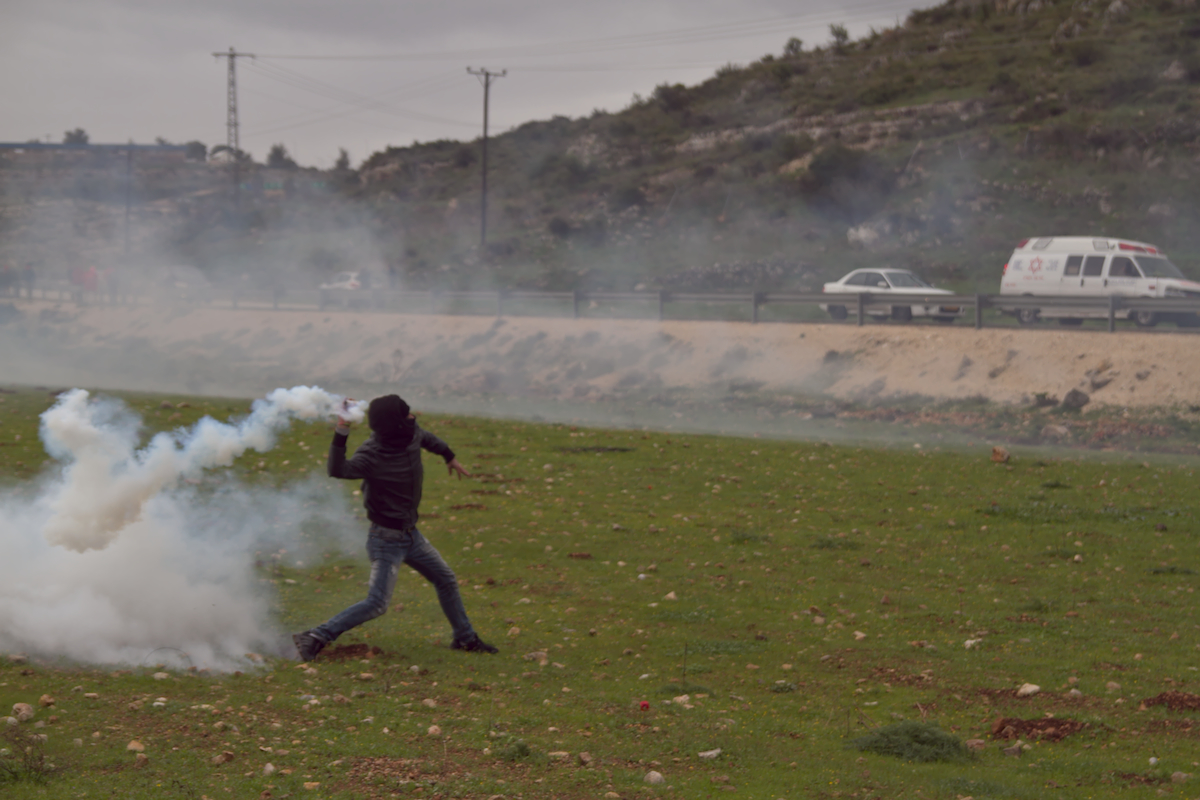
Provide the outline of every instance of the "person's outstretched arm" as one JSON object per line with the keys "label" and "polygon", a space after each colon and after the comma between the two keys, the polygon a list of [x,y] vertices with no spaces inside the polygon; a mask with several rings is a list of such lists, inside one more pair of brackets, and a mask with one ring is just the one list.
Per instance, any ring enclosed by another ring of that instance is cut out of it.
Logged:
{"label": "person's outstretched arm", "polygon": [[421,447],[443,458],[448,468],[448,474],[452,476],[457,473],[459,480],[463,477],[471,477],[471,473],[458,461],[454,453],[446,443],[435,435],[421,428]]}

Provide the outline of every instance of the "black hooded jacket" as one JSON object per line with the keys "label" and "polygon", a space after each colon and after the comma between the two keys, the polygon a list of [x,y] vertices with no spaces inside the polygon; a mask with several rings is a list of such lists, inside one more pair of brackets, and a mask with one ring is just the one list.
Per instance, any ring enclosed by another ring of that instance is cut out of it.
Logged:
{"label": "black hooded jacket", "polygon": [[350,459],[346,458],[347,435],[335,432],[329,453],[327,469],[330,477],[353,480],[362,479],[363,502],[369,519],[380,526],[405,532],[417,524],[423,481],[422,448],[442,457],[448,464],[456,457],[449,446],[433,434],[414,426],[414,435],[406,446],[394,440],[385,441],[375,432],[361,445]]}

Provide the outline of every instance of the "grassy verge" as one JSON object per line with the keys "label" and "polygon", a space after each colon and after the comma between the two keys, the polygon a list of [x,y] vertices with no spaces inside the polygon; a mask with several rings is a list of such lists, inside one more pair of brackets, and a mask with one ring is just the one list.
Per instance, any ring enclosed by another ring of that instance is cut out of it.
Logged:
{"label": "grassy verge", "polygon": [[[994,464],[987,449],[931,453],[429,416],[422,423],[448,440],[478,478],[458,483],[429,466],[422,529],[456,569],[473,622],[502,652],[492,657],[449,651],[448,631],[431,590],[416,575],[402,574],[391,613],[343,637],[332,654],[307,666],[268,658],[232,675],[163,670],[154,664],[97,667],[9,654],[0,657],[0,709],[30,703],[32,720],[1,728],[0,795],[16,797],[575,797],[722,796],[729,787],[744,797],[1047,797],[1142,796],[1197,768],[1197,662],[1195,464],[1022,457]],[[306,628],[362,596],[367,563],[331,552],[302,570],[266,560],[260,568],[261,585],[275,596],[282,629]],[[53,400],[45,391],[0,394],[0,477],[18,491],[43,469],[35,416]],[[247,481],[281,486],[321,467],[328,427],[296,425],[270,454],[245,458],[233,468]],[[154,430],[245,411],[246,401],[125,396]],[[965,752],[927,726],[962,740],[982,739],[982,750]],[[923,761],[922,735],[950,758]],[[1027,682],[1041,691],[1018,697]]]}

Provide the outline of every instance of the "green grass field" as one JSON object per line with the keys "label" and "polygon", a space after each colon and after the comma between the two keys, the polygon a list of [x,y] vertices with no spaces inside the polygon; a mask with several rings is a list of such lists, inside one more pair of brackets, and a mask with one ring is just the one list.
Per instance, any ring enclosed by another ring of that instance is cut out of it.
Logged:
{"label": "green grass field", "polygon": [[[0,710],[25,702],[38,709],[31,721],[0,727],[0,796],[7,798],[452,798],[744,797],[749,798],[1070,798],[1196,796],[1200,775],[1174,785],[1173,773],[1200,773],[1195,461],[1133,461],[1117,453],[1058,459],[1017,451],[1008,465],[991,461],[989,445],[955,453],[581,428],[426,415],[421,423],[450,442],[476,479],[451,481],[435,457],[428,462],[422,530],[455,568],[476,629],[502,650],[497,657],[454,652],[432,589],[413,573],[402,574],[390,613],[348,634],[310,666],[273,658],[230,675],[161,670],[154,664],[97,666],[0,655]],[[367,562],[333,550],[302,570],[265,560],[259,571],[284,631],[309,627],[363,596]],[[44,469],[36,416],[54,401],[44,390],[0,394],[0,474],[6,487],[20,492]],[[248,455],[232,468],[248,482],[280,486],[322,469],[330,425],[295,425],[272,453]],[[150,431],[246,412],[245,400],[127,395]],[[851,742],[902,721],[919,722],[915,738],[887,730],[906,758],[859,749]],[[984,739],[978,752],[919,746],[930,724],[959,740]],[[1017,697],[1026,682],[1041,692]]]}

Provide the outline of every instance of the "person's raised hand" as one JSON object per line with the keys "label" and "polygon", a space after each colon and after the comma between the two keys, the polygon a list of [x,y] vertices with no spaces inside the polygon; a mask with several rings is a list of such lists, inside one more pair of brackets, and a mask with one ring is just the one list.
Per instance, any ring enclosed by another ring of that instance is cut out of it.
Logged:
{"label": "person's raised hand", "polygon": [[[340,428],[350,428],[351,422],[339,414],[337,420],[337,426]],[[351,404],[355,402],[353,398],[346,397],[343,401],[341,408],[344,411],[348,411]]]}

